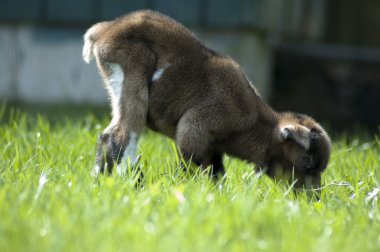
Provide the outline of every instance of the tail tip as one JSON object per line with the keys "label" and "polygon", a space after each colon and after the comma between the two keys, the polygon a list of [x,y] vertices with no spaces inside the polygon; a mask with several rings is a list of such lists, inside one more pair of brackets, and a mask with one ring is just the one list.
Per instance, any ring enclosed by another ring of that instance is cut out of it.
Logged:
{"label": "tail tip", "polygon": [[93,51],[93,45],[91,41],[87,38],[85,38],[85,40],[82,52],[82,56],[84,61],[88,64],[89,64],[91,60],[92,60],[94,56]]}

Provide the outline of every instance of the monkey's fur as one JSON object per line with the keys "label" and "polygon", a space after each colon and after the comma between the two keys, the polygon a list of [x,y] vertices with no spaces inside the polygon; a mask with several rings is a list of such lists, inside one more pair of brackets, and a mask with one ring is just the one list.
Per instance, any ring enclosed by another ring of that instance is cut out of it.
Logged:
{"label": "monkey's fur", "polygon": [[[180,151],[185,159],[191,160],[202,168],[212,165],[212,175],[224,174],[222,159],[224,153],[255,163],[258,168],[265,169],[269,176],[279,178],[287,174],[297,179],[296,187],[319,186],[322,173],[328,164],[330,152],[330,140],[323,128],[311,118],[304,115],[287,112],[283,113],[275,112],[263,101],[238,64],[230,58],[208,48],[198,41],[191,32],[173,19],[153,11],[138,11],[109,22],[97,23],[86,32],[83,53],[84,58],[88,63],[94,56],[112,101],[113,118],[110,124],[99,137],[96,163],[101,172],[107,170],[110,174],[114,165],[120,161],[131,139],[131,134],[139,135],[145,126],[175,139]],[[120,90],[117,91],[117,76],[122,76]],[[116,72],[120,67],[122,74]]]}

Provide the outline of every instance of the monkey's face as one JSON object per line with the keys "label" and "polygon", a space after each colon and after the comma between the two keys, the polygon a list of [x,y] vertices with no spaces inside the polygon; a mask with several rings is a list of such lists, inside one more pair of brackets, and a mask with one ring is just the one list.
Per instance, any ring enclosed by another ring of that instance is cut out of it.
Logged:
{"label": "monkey's face", "polygon": [[279,126],[277,135],[280,146],[281,154],[273,159],[269,166],[268,174],[273,177],[295,181],[295,188],[307,188],[305,189],[319,188],[321,184],[321,174],[327,166],[330,154],[330,139],[322,127],[309,117],[303,115],[297,114],[286,113],[283,120]]}

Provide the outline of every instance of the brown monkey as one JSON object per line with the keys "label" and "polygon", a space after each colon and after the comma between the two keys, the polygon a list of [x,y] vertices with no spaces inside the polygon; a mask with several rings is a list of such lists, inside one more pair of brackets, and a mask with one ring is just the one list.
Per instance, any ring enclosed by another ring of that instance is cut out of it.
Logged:
{"label": "brown monkey", "polygon": [[222,158],[225,153],[254,163],[260,168],[265,169],[268,175],[274,178],[292,175],[298,180],[297,186],[319,186],[322,172],[326,168],[330,153],[330,140],[323,128],[310,117],[289,112],[281,113],[274,111],[263,101],[238,64],[230,58],[204,46],[188,29],[172,19],[159,13],[151,11],[137,11],[112,21],[97,23],[88,30],[84,37],[83,58],[88,63],[94,56],[111,99],[113,116],[112,121],[99,137],[96,165],[96,172],[111,171],[116,163],[119,172],[123,172],[126,167],[125,162],[132,165],[136,162],[136,147],[139,135],[145,126],[173,138],[176,142],[183,156],[204,168],[212,164],[212,175],[224,173]]}

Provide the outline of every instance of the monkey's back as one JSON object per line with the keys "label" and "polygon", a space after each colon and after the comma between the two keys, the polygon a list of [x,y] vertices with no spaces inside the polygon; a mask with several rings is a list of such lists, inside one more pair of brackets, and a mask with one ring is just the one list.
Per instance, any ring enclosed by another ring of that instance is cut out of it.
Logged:
{"label": "monkey's back", "polygon": [[171,137],[175,136],[177,123],[183,115],[191,109],[195,109],[206,116],[219,113],[224,115],[225,119],[219,123],[231,124],[228,128],[226,124],[225,129],[238,129],[244,126],[244,118],[255,118],[250,115],[256,112],[250,108],[255,107],[258,96],[238,64],[228,57],[208,48],[199,41],[192,32],[174,20],[157,12],[149,11],[137,11],[110,22],[109,28],[104,30],[102,38],[105,42],[112,41],[115,50],[123,50],[126,43],[137,43],[142,44],[155,55],[155,72],[161,75],[155,79],[155,75],[147,77],[150,79],[149,95],[148,126]]}
{"label": "monkey's back", "polygon": [[112,40],[116,47],[123,48],[125,43],[143,43],[156,54],[158,67],[166,61],[175,61],[179,58],[186,58],[193,61],[198,61],[203,58],[209,51],[195,36],[192,32],[176,21],[157,12],[147,10],[130,13],[111,22],[107,29],[104,32],[103,37],[107,40]]}

